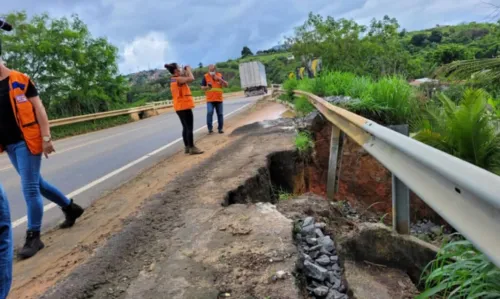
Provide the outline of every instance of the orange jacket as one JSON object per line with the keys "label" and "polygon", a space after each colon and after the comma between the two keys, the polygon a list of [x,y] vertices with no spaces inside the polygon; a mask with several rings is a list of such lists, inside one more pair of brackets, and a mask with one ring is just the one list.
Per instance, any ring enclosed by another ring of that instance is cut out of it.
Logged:
{"label": "orange jacket", "polygon": [[173,101],[174,110],[177,111],[193,109],[195,106],[193,98],[191,94],[191,91],[188,84],[179,85],[176,80],[177,77],[172,77],[170,85]]}
{"label": "orange jacket", "polygon": [[[11,71],[9,78],[9,85],[10,89],[9,93],[11,104],[15,118],[23,136],[23,138],[26,143],[28,148],[32,154],[37,155],[41,154],[43,151],[43,140],[41,134],[40,127],[36,118],[34,107],[25,95],[30,79],[28,76],[17,71]],[[3,147],[0,146],[0,152],[4,151]]]}
{"label": "orange jacket", "polygon": [[[222,102],[223,100],[223,94],[222,83],[213,79],[211,75],[209,73],[205,74],[205,79],[208,87],[208,84],[211,84],[212,88],[211,89],[206,91],[206,101],[209,102]],[[216,76],[222,77],[222,74],[216,72]]]}

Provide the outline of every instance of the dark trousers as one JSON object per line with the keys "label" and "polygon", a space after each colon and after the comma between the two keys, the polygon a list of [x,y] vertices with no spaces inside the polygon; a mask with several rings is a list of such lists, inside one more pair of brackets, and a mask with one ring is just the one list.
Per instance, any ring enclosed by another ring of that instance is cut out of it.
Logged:
{"label": "dark trousers", "polygon": [[213,131],[213,115],[214,109],[215,109],[217,116],[218,126],[218,130],[221,131],[223,130],[223,121],[224,123],[223,116],[223,102],[208,102],[207,105],[207,127],[209,131]]}
{"label": "dark trousers", "polygon": [[179,117],[182,124],[183,129],[182,133],[184,144],[187,147],[193,147],[194,145],[193,128],[194,124],[193,113],[191,109],[187,110],[183,110],[179,111],[176,112]]}

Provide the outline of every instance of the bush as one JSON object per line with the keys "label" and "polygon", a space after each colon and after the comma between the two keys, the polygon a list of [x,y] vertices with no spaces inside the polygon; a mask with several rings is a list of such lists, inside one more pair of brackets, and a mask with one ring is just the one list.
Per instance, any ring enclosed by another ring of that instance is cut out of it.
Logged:
{"label": "bush", "polygon": [[295,99],[294,104],[295,111],[296,111],[298,116],[303,117],[307,115],[315,110],[315,108],[309,101],[306,97],[302,96]]}
{"label": "bush", "polygon": [[500,174],[500,134],[493,124],[491,116],[487,108],[488,101],[491,101],[491,97],[483,90],[468,89],[464,94],[458,105],[445,95],[441,93],[438,97],[440,103],[432,103],[428,105],[426,112],[423,116],[418,125],[421,128],[414,138],[418,140],[477,166],[483,168],[496,174]]}
{"label": "bush", "polygon": [[295,138],[295,143],[297,150],[301,153],[303,153],[309,151],[313,146],[313,142],[309,132],[308,132],[302,131],[304,132],[299,132]]}
{"label": "bush", "polygon": [[288,88],[295,87],[300,90],[306,91],[321,96],[349,96],[357,100],[345,104],[345,108],[386,125],[403,124],[411,124],[418,110],[418,103],[411,86],[402,78],[397,76],[384,77],[378,81],[372,81],[370,78],[357,76],[351,73],[337,72],[326,72],[314,79],[292,80],[286,81],[284,86],[288,94]]}
{"label": "bush", "polygon": [[128,123],[132,121],[131,117],[128,115],[121,115],[119,116],[111,117],[99,119],[95,120],[60,126],[55,127],[51,129],[51,134],[54,140],[60,139],[72,136],[78,135],[95,131],[112,127],[117,126]]}
{"label": "bush", "polygon": [[284,90],[286,91],[286,95],[285,99],[290,102],[293,102],[294,96],[294,90],[296,90],[298,86],[298,80],[294,79],[290,79],[286,81],[285,82],[283,85]]}

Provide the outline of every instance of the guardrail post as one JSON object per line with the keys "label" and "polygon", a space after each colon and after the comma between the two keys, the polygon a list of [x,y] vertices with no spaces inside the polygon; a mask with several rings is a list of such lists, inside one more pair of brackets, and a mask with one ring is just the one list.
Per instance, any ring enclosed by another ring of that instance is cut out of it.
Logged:
{"label": "guardrail post", "polygon": [[334,196],[336,192],[337,178],[336,178],[338,166],[339,148],[341,133],[340,129],[336,126],[332,124],[331,136],[330,145],[330,152],[328,169],[327,184],[327,198],[330,200],[334,200]]}
{"label": "guardrail post", "polygon": [[[401,234],[410,234],[410,197],[409,188],[393,174],[392,177],[392,203],[393,225],[393,229],[397,232]],[[406,136],[410,135],[408,125],[398,125],[388,127],[393,130]]]}

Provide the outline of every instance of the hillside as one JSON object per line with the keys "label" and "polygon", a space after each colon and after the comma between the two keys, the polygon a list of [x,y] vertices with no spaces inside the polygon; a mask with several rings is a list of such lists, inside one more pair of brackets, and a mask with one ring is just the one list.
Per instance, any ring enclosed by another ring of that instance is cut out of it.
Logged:
{"label": "hillside", "polygon": [[[269,83],[281,83],[287,78],[287,74],[295,69],[298,65],[296,61],[286,59],[292,54],[288,52],[275,52],[249,56],[239,59],[216,63],[218,71],[222,73],[224,77],[229,83],[229,91],[240,90],[239,64],[243,62],[256,61],[262,62],[265,66]],[[170,96],[168,88],[168,80],[169,75],[167,71],[163,69],[156,69],[130,74],[126,76],[130,82],[131,88],[128,99],[129,102],[143,102],[160,100]],[[192,69],[196,80],[190,87],[194,96],[203,95],[200,86],[203,75],[208,72],[207,67],[197,67]]]}
{"label": "hillside", "polygon": [[[500,48],[500,25],[492,23],[467,23],[451,26],[442,26],[411,32],[401,29],[397,20],[386,17],[380,21],[374,20],[369,27],[362,26],[351,20],[329,20],[311,14],[310,18],[315,22],[306,22],[288,41],[291,47],[279,46],[250,55],[251,50],[247,48],[249,55],[239,59],[216,63],[218,69],[230,83],[230,89],[235,90],[240,87],[238,69],[239,63],[257,60],[265,64],[268,83],[281,83],[301,64],[297,57],[306,56],[323,57],[323,67],[332,70],[345,71],[365,76],[378,77],[390,74],[399,74],[409,79],[431,76],[437,67],[458,60],[477,58],[489,58],[498,56]],[[167,74],[165,70],[151,70],[129,75],[132,88],[128,98],[129,102],[159,100],[170,96],[166,84]],[[206,67],[195,68],[196,83],[192,85],[193,94],[202,95],[199,85],[201,78],[207,71]],[[329,30],[318,31],[318,35],[309,35],[303,33],[320,28],[310,24],[326,27],[331,26]],[[287,59],[294,54],[295,60]]]}

